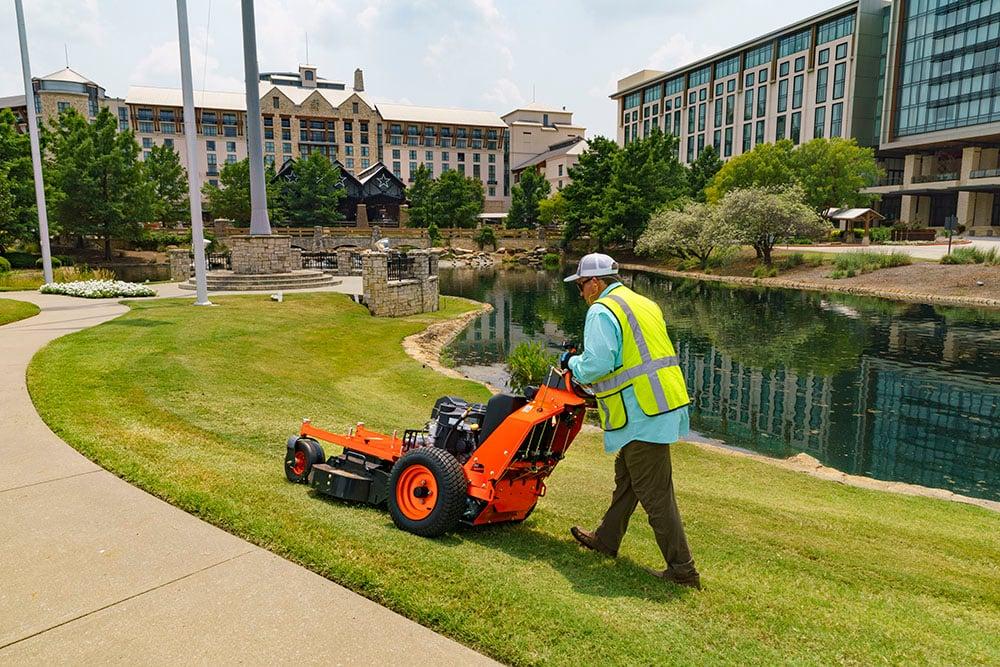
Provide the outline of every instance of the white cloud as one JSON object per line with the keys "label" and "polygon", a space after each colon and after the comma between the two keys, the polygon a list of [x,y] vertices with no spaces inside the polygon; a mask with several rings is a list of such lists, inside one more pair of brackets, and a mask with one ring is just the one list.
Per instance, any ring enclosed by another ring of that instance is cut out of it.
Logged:
{"label": "white cloud", "polygon": [[434,42],[427,46],[423,59],[423,63],[427,68],[436,69],[438,65],[442,62],[444,56],[455,44],[454,40],[448,35],[443,35]]}
{"label": "white cloud", "polygon": [[502,44],[499,48],[499,52],[504,62],[507,72],[512,72],[514,69],[514,57],[510,48]]}
{"label": "white cloud", "polygon": [[668,37],[664,43],[651,54],[647,60],[647,67],[651,69],[670,70],[684,66],[700,58],[708,55],[715,50],[702,43],[695,43],[682,33],[674,33]]}
{"label": "white cloud", "polygon": [[493,0],[473,0],[473,4],[479,14],[486,22],[491,23],[499,21],[501,17],[499,9],[496,6]]}
{"label": "white cloud", "polygon": [[102,44],[107,36],[101,18],[97,0],[82,0],[69,3],[58,0],[35,0],[26,4],[25,19],[29,40],[50,40],[69,45],[71,57],[75,46],[94,46]]}
{"label": "white cloud", "polygon": [[[168,40],[152,48],[134,67],[129,78],[131,85],[154,85],[174,87],[180,87],[179,44],[177,40]],[[240,92],[244,89],[245,83],[243,79],[222,72],[219,59],[212,55],[213,40],[209,41],[208,57],[206,62],[206,36],[203,29],[200,34],[193,37],[191,41],[192,75],[194,89]]]}
{"label": "white cloud", "polygon": [[495,80],[491,89],[483,93],[482,98],[496,108],[502,109],[504,113],[509,109],[525,104],[525,99],[516,83],[509,79],[504,77]]}

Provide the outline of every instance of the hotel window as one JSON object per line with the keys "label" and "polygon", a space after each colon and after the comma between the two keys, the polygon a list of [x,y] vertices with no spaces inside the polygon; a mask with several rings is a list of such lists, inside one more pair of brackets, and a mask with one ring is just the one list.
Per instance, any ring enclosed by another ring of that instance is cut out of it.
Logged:
{"label": "hotel window", "polygon": [[359,112],[359,104],[358,102],[354,102],[353,104],[352,102],[352,113],[356,116]]}
{"label": "hotel window", "polygon": [[223,116],[223,125],[236,125],[237,123],[236,114],[224,113]]}
{"label": "hotel window", "polygon": [[799,144],[801,137],[801,112],[794,112],[791,114],[790,133],[790,137],[794,144]]}
{"label": "hotel window", "polygon": [[818,52],[818,64],[822,65],[828,63],[829,61],[830,52],[828,48],[827,49],[823,49]]}
{"label": "hotel window", "polygon": [[401,178],[401,163],[398,161],[394,161],[392,164],[392,169],[394,174],[397,178]]}
{"label": "hotel window", "polygon": [[658,128],[658,117],[653,117],[652,120],[652,128],[655,130],[659,129]]}
{"label": "hotel window", "polygon": [[491,198],[496,196],[496,190],[495,186],[490,186],[488,189],[488,194]]}
{"label": "hotel window", "polygon": [[713,134],[713,146],[717,154],[721,154],[721,144],[722,130],[715,130]]}
{"label": "hotel window", "polygon": [[687,145],[686,162],[689,163],[693,162],[695,158],[695,137],[692,135],[687,138]]}
{"label": "hotel window", "polygon": [[210,141],[206,141],[206,150],[212,152],[216,151],[216,142],[213,140],[208,140]]}
{"label": "hotel window", "polygon": [[462,176],[466,176],[466,171],[465,164],[459,164],[458,167],[458,171]]}
{"label": "hotel window", "polygon": [[810,44],[811,29],[807,29],[798,33],[784,37],[779,40],[778,53],[778,58],[782,58],[809,48]]}
{"label": "hotel window", "polygon": [[752,136],[752,123],[745,123],[743,126],[743,131],[742,152],[744,153],[749,152],[751,148]]}
{"label": "hotel window", "polygon": [[144,120],[153,121],[153,110],[150,108],[139,108],[136,115],[139,120]]}
{"label": "hotel window", "polygon": [[[41,106],[41,101],[40,96],[34,94],[34,103],[36,115],[40,115],[42,111]],[[41,123],[41,119],[37,119],[39,123]]]}
{"label": "hotel window", "polygon": [[855,15],[852,13],[826,22],[820,25],[817,30],[817,44],[821,44],[841,38],[854,33]]}
{"label": "hotel window", "polygon": [[831,118],[830,137],[842,137],[842,127],[843,103],[836,103],[831,106]]}
{"label": "hotel window", "polygon": [[766,64],[772,60],[772,43],[769,42],[746,53],[745,62],[744,67],[751,68]]}
{"label": "hotel window", "polygon": [[734,78],[735,79],[730,79],[727,83],[727,92],[731,93],[735,91],[736,85],[736,79]]}
{"label": "hotel window", "polygon": [[291,154],[292,152],[292,144],[287,142],[282,144],[282,152],[286,154]]}
{"label": "hotel window", "polygon": [[691,91],[688,95],[688,104],[694,104],[697,100],[697,94],[695,91]]}
{"label": "hotel window", "polygon": [[767,68],[762,68],[764,69],[759,70],[757,80],[758,83],[762,83],[766,82],[767,78]]}
{"label": "hotel window", "polygon": [[97,101],[94,97],[88,100],[88,109],[90,117],[96,117],[98,113],[98,106]]}
{"label": "hotel window", "polygon": [[563,166],[565,165],[559,164],[558,167],[558,176],[563,176]]}
{"label": "hotel window", "polygon": [[314,78],[313,72],[310,70],[306,70],[304,74],[305,74],[305,80],[308,81],[312,81]]}
{"label": "hotel window", "polygon": [[264,138],[267,139],[273,139],[274,137],[274,132],[273,128],[268,127],[264,127]]}
{"label": "hotel window", "polygon": [[701,132],[705,131],[706,124],[707,104],[701,102],[698,109],[698,131]]}
{"label": "hotel window", "polygon": [[631,109],[640,105],[641,101],[640,96],[641,98],[640,92],[635,92],[625,96],[624,101],[624,109]]}
{"label": "hotel window", "polygon": [[161,132],[165,134],[175,134],[175,124],[171,122],[161,122]]}
{"label": "hotel window", "polygon": [[163,146],[173,148],[174,146],[173,139],[171,138],[165,138],[163,142]]}
{"label": "hotel window", "polygon": [[488,165],[488,183],[496,183],[496,165]]}
{"label": "hotel window", "polygon": [[411,161],[409,164],[410,180],[412,180],[415,173],[418,169],[418,165],[417,162]]}
{"label": "hotel window", "polygon": [[[153,133],[153,123],[150,121],[140,121],[138,124],[140,133]],[[212,127],[211,129],[213,130],[216,128]]]}
{"label": "hotel window", "polygon": [[[290,128],[291,126],[290,118],[286,117],[282,117],[280,123],[282,128]],[[304,121],[300,121],[300,126],[301,124]]]}
{"label": "hotel window", "polygon": [[724,84],[720,82],[716,84],[715,89],[715,96],[722,96],[724,93]]}
{"label": "hotel window", "polygon": [[776,118],[776,135],[775,140],[778,141],[785,139],[786,125],[786,116],[782,115]]}
{"label": "hotel window", "polygon": [[417,159],[417,151],[415,150],[410,150],[408,154],[408,156],[409,160],[413,161]]}
{"label": "hotel window", "polygon": [[237,162],[237,156],[234,154],[227,154],[226,161],[227,164],[232,164],[236,162]]}
{"label": "hotel window", "polygon": [[207,163],[210,169],[217,166],[217,156],[213,153],[207,153]]}
{"label": "hotel window", "polygon": [[237,128],[234,126],[228,126],[223,128],[224,132],[224,136],[229,137],[233,137],[237,136]]}
{"label": "hotel window", "polygon": [[354,154],[353,146],[346,146],[345,149],[345,155],[349,156],[353,156]]}
{"label": "hotel window", "polygon": [[699,134],[697,140],[697,154],[700,155],[703,150],[705,146],[705,134]]}
{"label": "hotel window", "polygon": [[744,83],[745,87],[752,87],[754,84],[754,76],[752,72],[745,75],[744,79]]}
{"label": "hotel window", "polygon": [[399,160],[400,158],[400,150],[398,149],[393,149],[392,152],[392,159],[395,160]]}
{"label": "hotel window", "polygon": [[226,151],[229,152],[236,152],[236,142],[227,141],[226,144]]}
{"label": "hotel window", "polygon": [[846,58],[847,54],[847,49],[848,47],[847,43],[841,43],[836,48],[836,59],[840,60]]}
{"label": "hotel window", "polygon": [[491,163],[495,163],[496,161],[496,155],[494,154],[489,154],[488,157],[488,162]]}
{"label": "hotel window", "polygon": [[473,167],[473,177],[476,179],[480,179],[481,181],[481,168],[479,164],[474,164]]}
{"label": "hotel window", "polygon": [[265,165],[272,168],[275,162],[275,158],[274,155],[265,155],[264,157],[264,161]]}
{"label": "hotel window", "polygon": [[62,101],[57,101],[57,109],[59,113],[66,111],[70,108],[70,103]]}
{"label": "hotel window", "polygon": [[269,142],[265,142],[265,152],[268,153],[274,153],[274,143],[275,142],[271,141]]}
{"label": "hotel window", "polygon": [[144,151],[143,154],[143,158],[144,160],[148,160],[150,158],[151,154],[151,152],[149,151]]}
{"label": "hotel window", "polygon": [[757,95],[757,110],[756,114],[758,118],[762,117],[766,114],[767,100],[767,86],[762,86],[758,88]]}
{"label": "hotel window", "polygon": [[681,111],[674,111],[674,130],[676,135],[679,136],[681,129]]}
{"label": "hotel window", "polygon": [[272,107],[277,110],[280,106],[280,100],[278,96],[273,96],[272,99]]}
{"label": "hotel window", "polygon": [[728,126],[725,130],[724,156],[729,158],[732,154],[733,150],[733,128]]}
{"label": "hotel window", "polygon": [[789,73],[789,61],[784,61],[779,66],[779,77],[787,76]]}
{"label": "hotel window", "polygon": [[817,104],[826,102],[829,69],[824,67],[819,69],[817,72],[816,85],[816,94],[815,101]]}
{"label": "hotel window", "polygon": [[688,110],[688,116],[687,129],[688,133],[693,133],[695,126],[695,116],[696,110],[694,106],[690,106]]}
{"label": "hotel window", "polygon": [[643,116],[644,118],[648,118],[650,116],[651,112],[651,107],[645,107],[643,110]]}
{"label": "hotel window", "polygon": [[777,110],[780,113],[787,110],[788,80],[789,79],[783,79],[779,82],[778,87]]}
{"label": "hotel window", "polygon": [[344,142],[348,144],[352,144],[353,142],[353,133],[351,132],[345,131],[344,134]]}
{"label": "hotel window", "polygon": [[798,109],[802,107],[803,85],[804,76],[802,75],[795,76],[793,81],[792,104],[792,109]]}
{"label": "hotel window", "polygon": [[756,122],[755,137],[755,144],[759,145],[765,142],[765,120],[760,120]]}
{"label": "hotel window", "polygon": [[473,162],[476,163],[480,163],[481,161],[481,154],[479,153],[473,153]]}
{"label": "hotel window", "polygon": [[[715,76],[719,79],[738,73],[740,69],[740,59],[738,54],[716,63],[715,68]],[[722,90],[717,90],[717,94],[721,94]]]}
{"label": "hotel window", "polygon": [[706,88],[702,88],[699,92],[699,99],[700,101],[704,101],[707,99],[707,95],[708,89]]}
{"label": "hotel window", "polygon": [[671,134],[671,115],[667,113],[664,117],[664,134]]}
{"label": "hotel window", "polygon": [[714,127],[721,127],[723,123],[723,99],[720,97],[715,100],[714,105]]}
{"label": "hotel window", "polygon": [[363,159],[365,158],[361,159],[361,165],[362,169],[366,169],[370,166],[370,162],[369,159]]}
{"label": "hotel window", "polygon": [[844,90],[846,71],[846,63],[839,63],[835,65],[832,97],[834,100],[841,99],[844,95]]}
{"label": "hotel window", "polygon": [[813,138],[823,138],[825,125],[825,107],[817,107],[815,110]]}
{"label": "hotel window", "polygon": [[794,62],[794,71],[799,72],[803,71],[805,67],[805,56],[801,56],[796,58]]}
{"label": "hotel window", "polygon": [[744,93],[744,120],[751,120],[753,116],[754,104],[754,90],[751,88],[747,88]]}
{"label": "hotel window", "polygon": [[689,74],[689,87],[695,87],[703,85],[710,81],[712,71],[711,66],[706,66]]}
{"label": "hotel window", "polygon": [[[292,137],[291,136],[291,129],[282,129],[281,133],[281,137],[283,141],[291,141]],[[231,135],[227,132],[226,136],[234,136],[236,135]]]}
{"label": "hotel window", "polygon": [[726,109],[725,124],[732,124],[734,121],[735,95],[730,94],[726,98]]}
{"label": "hotel window", "polygon": [[142,146],[144,149],[148,149],[152,147],[153,146],[152,139],[148,137],[144,137],[142,140]]}
{"label": "hotel window", "polygon": [[368,146],[361,146],[361,156],[364,157],[369,157],[370,155]]}
{"label": "hotel window", "polygon": [[349,169],[354,169],[354,159],[352,158],[346,158],[345,162],[346,162],[345,166]]}
{"label": "hotel window", "polygon": [[431,151],[425,151],[425,161],[428,162],[432,162],[433,160],[433,152]]}

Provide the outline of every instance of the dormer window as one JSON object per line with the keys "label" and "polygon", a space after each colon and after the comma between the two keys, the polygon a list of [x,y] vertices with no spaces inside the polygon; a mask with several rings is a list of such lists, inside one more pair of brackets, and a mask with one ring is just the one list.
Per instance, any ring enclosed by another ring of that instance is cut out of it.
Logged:
{"label": "dormer window", "polygon": [[314,75],[313,71],[309,70],[306,70],[304,74],[306,82],[307,81],[313,81],[314,79]]}

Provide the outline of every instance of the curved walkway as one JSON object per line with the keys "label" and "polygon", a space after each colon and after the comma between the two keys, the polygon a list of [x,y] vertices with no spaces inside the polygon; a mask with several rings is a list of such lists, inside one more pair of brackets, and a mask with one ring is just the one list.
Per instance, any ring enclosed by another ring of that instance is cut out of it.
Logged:
{"label": "curved walkway", "polygon": [[[488,659],[322,577],[206,523],[126,483],[83,457],[50,431],[34,409],[25,384],[26,367],[36,351],[54,338],[112,319],[128,310],[114,300],[86,300],[21,291],[3,296],[37,303],[43,311],[34,317],[0,327],[0,572],[0,664],[104,663],[181,664],[223,663],[430,664],[496,664]],[[175,286],[163,285],[160,294],[174,296]]]}

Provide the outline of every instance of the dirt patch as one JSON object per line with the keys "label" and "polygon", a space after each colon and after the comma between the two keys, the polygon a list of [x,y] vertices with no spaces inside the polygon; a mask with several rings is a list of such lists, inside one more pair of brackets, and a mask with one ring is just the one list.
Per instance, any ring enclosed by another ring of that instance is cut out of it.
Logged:
{"label": "dirt patch", "polygon": [[[450,297],[476,306],[475,310],[463,314],[451,320],[432,324],[422,331],[405,338],[403,342],[404,351],[424,366],[450,377],[460,379],[471,379],[454,369],[440,363],[441,352],[473,321],[478,317],[493,310],[492,305],[458,297]],[[502,390],[486,383],[480,382],[495,394]]]}
{"label": "dirt patch", "polygon": [[623,268],[648,271],[669,276],[742,285],[846,293],[908,302],[994,308],[1000,308],[1000,266],[968,265],[947,265],[922,262],[910,265],[879,270],[849,278],[835,280],[829,277],[831,266],[800,266],[774,278],[759,278],[676,271],[642,263],[624,264]]}

